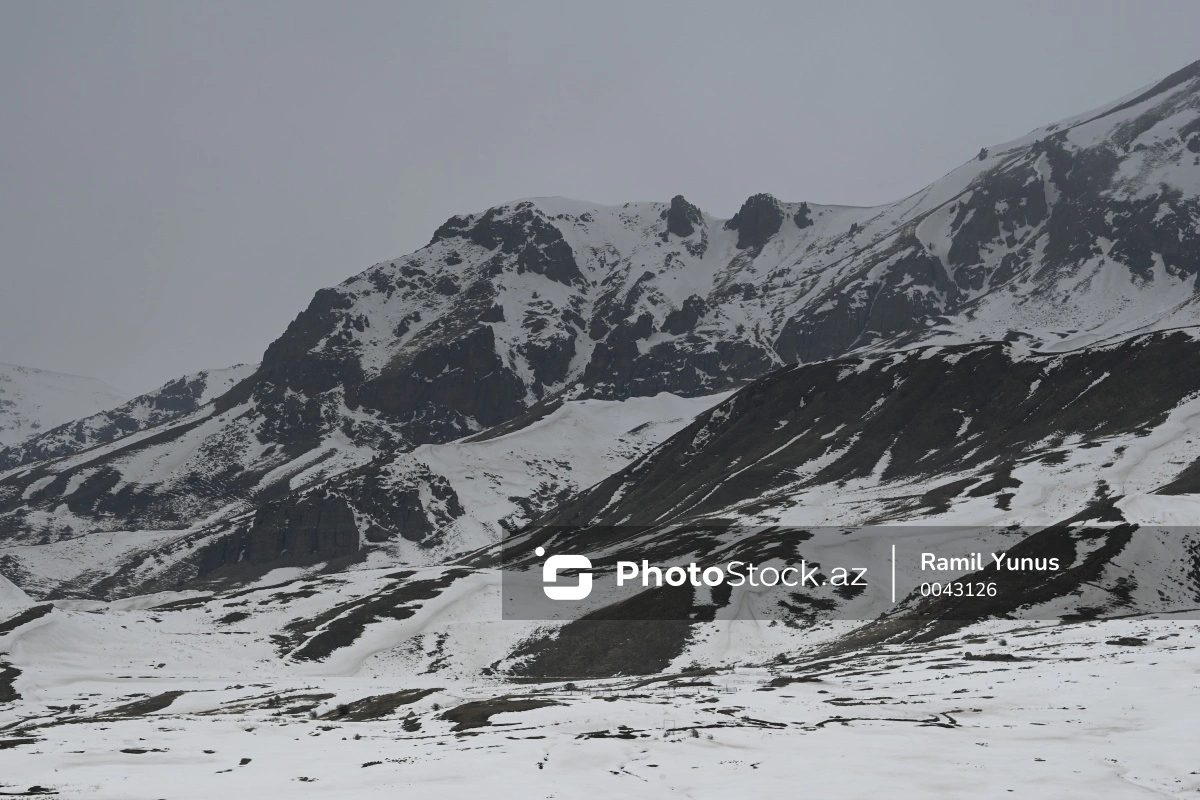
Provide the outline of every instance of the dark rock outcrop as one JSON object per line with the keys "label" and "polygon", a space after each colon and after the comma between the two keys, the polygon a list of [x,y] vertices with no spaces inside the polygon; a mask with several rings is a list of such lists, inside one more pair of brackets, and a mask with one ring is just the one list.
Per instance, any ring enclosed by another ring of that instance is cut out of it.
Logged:
{"label": "dark rock outcrop", "polygon": [[703,298],[696,295],[690,295],[684,302],[681,308],[673,311],[665,318],[662,328],[664,332],[672,334],[684,334],[693,330],[698,322],[703,316],[707,309],[707,305]]}
{"label": "dark rock outcrop", "polygon": [[670,207],[664,212],[668,232],[682,238],[690,236],[694,233],[697,227],[703,224],[702,214],[698,208],[690,203],[681,195],[676,195],[671,201]]}
{"label": "dark rock outcrop", "polygon": [[276,568],[288,566],[303,567],[355,554],[359,547],[359,536],[353,512],[343,499],[322,494],[269,503],[259,508],[245,527],[206,546],[198,558],[198,577],[204,579],[232,577],[244,579]]}
{"label": "dark rock outcrop", "polygon": [[760,248],[773,236],[779,232],[784,216],[778,201],[771,194],[761,193],[752,196],[745,201],[737,214],[726,223],[726,228],[738,231],[739,235],[737,245],[738,249]]}
{"label": "dark rock outcrop", "polygon": [[537,213],[529,202],[514,205],[515,213],[503,206],[489,210],[478,218],[457,216],[451,218],[435,231],[431,244],[450,238],[461,237],[488,249],[507,255],[515,255],[519,271],[529,271],[544,275],[566,285],[585,284],[586,280],[580,271],[571,249],[558,229]]}
{"label": "dark rock outcrop", "polygon": [[798,228],[803,229],[810,227],[814,224],[811,218],[811,211],[807,202],[803,202],[793,217],[794,222]]}

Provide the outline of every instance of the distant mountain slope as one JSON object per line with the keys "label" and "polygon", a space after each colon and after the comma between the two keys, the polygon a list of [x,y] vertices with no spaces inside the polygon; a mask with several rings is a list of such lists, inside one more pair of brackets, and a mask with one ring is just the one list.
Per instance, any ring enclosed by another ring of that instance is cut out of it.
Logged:
{"label": "distant mountain slope", "polygon": [[118,405],[126,399],[127,395],[97,379],[0,363],[0,447],[16,443],[66,422],[91,415],[99,411]]}
{"label": "distant mountain slope", "polygon": [[[631,462],[689,424],[696,415],[724,399],[725,394],[687,399],[667,394],[621,401],[583,400],[568,402],[536,422],[496,437],[422,446],[283,496],[232,507],[229,520],[197,525],[192,530],[9,538],[7,547],[0,546],[0,569],[38,594],[114,596],[187,584],[237,581],[258,576],[276,567],[303,567],[326,561],[363,565],[434,564],[494,542],[505,528],[516,528]],[[309,483],[302,473],[290,478],[299,487]],[[66,510],[55,517],[59,522],[71,520]],[[52,483],[35,491],[55,491]],[[310,469],[324,468],[318,459]]]}
{"label": "distant mountain slope", "polygon": [[[723,390],[786,365],[922,345],[1008,340],[1033,350],[1064,350],[1200,321],[1200,61],[1154,86],[1098,109],[992,148],[919,192],[887,207],[849,208],[754,195],[728,220],[714,218],[683,199],[604,206],[554,198],[520,201],[448,220],[419,252],[374,266],[334,288],[323,289],[266,352],[258,370],[188,420],[177,419],[55,463],[32,462],[0,479],[0,525],[14,536],[184,527],[307,491],[352,470],[371,485],[388,486],[376,473],[396,453],[477,433],[569,398],[618,398],[670,392],[695,397]],[[403,519],[382,525],[358,503],[388,504],[386,490],[361,500],[334,491],[318,525],[331,537],[353,519],[354,539],[406,536]]]}
{"label": "distant mountain slope", "polygon": [[42,426],[41,432],[6,447],[0,447],[0,473],[34,462],[56,459],[111,442],[142,430],[160,425],[196,410],[222,394],[254,371],[252,365],[239,365],[225,369],[207,370],[173,380],[153,391],[101,412],[72,418],[70,422],[47,430]]}

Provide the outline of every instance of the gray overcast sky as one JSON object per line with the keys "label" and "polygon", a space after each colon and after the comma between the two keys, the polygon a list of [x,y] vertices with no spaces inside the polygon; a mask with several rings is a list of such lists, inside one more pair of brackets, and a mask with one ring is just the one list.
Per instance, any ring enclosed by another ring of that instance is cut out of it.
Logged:
{"label": "gray overcast sky", "polygon": [[28,2],[4,1],[0,15],[0,361],[100,377],[129,392],[144,391],[182,373],[256,359],[319,288],[423,245],[446,217],[526,196],[561,195],[610,203],[684,195],[711,213],[729,217],[750,193],[767,190],[784,199],[868,205],[899,199],[993,144],[1131,92],[1199,58],[1200,2],[744,3],[594,2],[590,3]]}

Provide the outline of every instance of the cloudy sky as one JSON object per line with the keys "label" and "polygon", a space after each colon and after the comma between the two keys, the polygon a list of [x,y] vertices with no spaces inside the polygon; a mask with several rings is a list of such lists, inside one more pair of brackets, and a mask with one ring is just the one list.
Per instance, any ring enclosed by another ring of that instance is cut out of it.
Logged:
{"label": "cloudy sky", "polygon": [[0,361],[99,377],[131,393],[146,390],[182,373],[256,359],[319,288],[426,244],[434,228],[449,216],[528,196],[562,195],[610,203],[685,195],[710,213],[729,217],[752,192],[769,191],[783,199],[867,205],[891,201],[919,189],[987,146],[1126,94],[1199,58],[1200,2],[887,3],[451,2],[7,2],[0,11]]}

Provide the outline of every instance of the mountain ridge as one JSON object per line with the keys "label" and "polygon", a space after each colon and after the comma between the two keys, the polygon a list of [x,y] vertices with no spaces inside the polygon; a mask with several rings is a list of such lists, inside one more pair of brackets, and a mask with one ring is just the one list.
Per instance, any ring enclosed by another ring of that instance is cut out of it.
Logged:
{"label": "mountain ridge", "polygon": [[[667,392],[686,397],[710,396],[788,365],[915,347],[1005,341],[1047,353],[1200,322],[1200,154],[1200,67],[1193,65],[1156,85],[982,152],[928,187],[893,204],[863,208],[781,201],[768,194],[753,195],[730,220],[715,218],[683,199],[605,206],[556,198],[527,199],[448,219],[414,254],[375,265],[316,296],[267,350],[259,367],[211,402],[162,425],[53,462],[33,461],[0,477],[0,520],[14,542],[124,530],[165,530],[224,524],[253,510],[325,495],[309,523],[357,553],[369,551],[364,509],[392,504],[410,507],[380,476],[391,454],[474,436],[575,400],[618,400]],[[329,488],[353,473],[375,488],[356,500]],[[439,502],[423,494],[410,524],[427,528]],[[370,536],[403,538],[408,522],[393,521]]]}
{"label": "mountain ridge", "polygon": [[95,413],[125,401],[129,395],[99,379],[0,362],[0,450],[18,443],[46,429],[54,427],[79,417]]}

